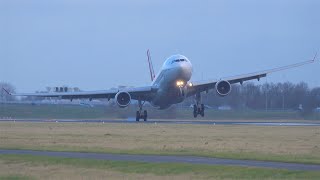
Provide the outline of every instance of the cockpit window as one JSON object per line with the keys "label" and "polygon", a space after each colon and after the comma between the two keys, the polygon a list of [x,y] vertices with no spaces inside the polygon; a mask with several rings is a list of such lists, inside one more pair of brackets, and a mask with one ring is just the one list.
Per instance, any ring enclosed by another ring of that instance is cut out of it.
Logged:
{"label": "cockpit window", "polygon": [[173,60],[171,64],[172,64],[176,62],[180,62],[187,61],[186,59],[175,59],[177,60]]}

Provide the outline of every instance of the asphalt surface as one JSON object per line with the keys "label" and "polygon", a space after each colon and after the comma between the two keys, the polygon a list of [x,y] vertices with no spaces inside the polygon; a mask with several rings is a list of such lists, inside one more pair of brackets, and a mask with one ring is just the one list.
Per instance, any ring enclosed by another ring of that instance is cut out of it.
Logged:
{"label": "asphalt surface", "polygon": [[219,158],[213,158],[190,156],[173,156],[151,155],[131,155],[119,154],[97,153],[92,153],[70,152],[64,152],[44,151],[22,150],[0,150],[0,154],[12,154],[25,155],[48,156],[54,157],[75,158],[91,159],[100,160],[125,161],[147,162],[152,163],[180,163],[197,164],[216,165],[239,166],[251,167],[268,168],[280,169],[295,170],[320,171],[320,165],[307,164],[291,163],[274,162],[266,161],[244,160],[227,159]]}
{"label": "asphalt surface", "polygon": [[320,126],[320,123],[316,122],[316,123],[291,122],[270,122],[258,121],[254,122],[250,121],[223,121],[201,120],[152,120],[136,122],[135,119],[121,120],[100,119],[98,120],[78,120],[68,119],[64,120],[56,119],[49,119],[51,120],[45,119],[41,120],[37,119],[2,119],[0,122],[47,122],[68,123],[140,123],[153,124],[157,123],[160,124],[194,124],[215,125],[243,125],[264,126]]}

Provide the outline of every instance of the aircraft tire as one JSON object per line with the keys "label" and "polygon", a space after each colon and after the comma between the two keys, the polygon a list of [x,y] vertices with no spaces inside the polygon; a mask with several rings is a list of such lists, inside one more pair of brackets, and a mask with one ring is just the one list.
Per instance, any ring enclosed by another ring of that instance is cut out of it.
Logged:
{"label": "aircraft tire", "polygon": [[204,116],[205,107],[204,104],[201,104],[201,107],[200,114],[203,118]]}
{"label": "aircraft tire", "polygon": [[197,107],[195,104],[193,107],[194,111],[193,109],[193,114],[194,118],[196,118],[198,114]]}
{"label": "aircraft tire", "polygon": [[202,112],[200,113],[201,117],[204,117],[204,111],[200,111]]}
{"label": "aircraft tire", "polygon": [[144,110],[144,116],[143,114],[144,121],[147,121],[147,118],[148,114],[147,116],[147,112],[148,111]]}
{"label": "aircraft tire", "polygon": [[140,119],[140,112],[138,110],[136,113],[136,121],[138,122]]}

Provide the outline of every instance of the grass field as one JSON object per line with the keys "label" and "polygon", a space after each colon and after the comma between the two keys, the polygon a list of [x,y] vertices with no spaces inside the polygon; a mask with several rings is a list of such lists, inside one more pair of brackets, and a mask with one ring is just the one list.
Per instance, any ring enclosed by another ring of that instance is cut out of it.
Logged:
{"label": "grass field", "polygon": [[270,169],[242,167],[222,166],[198,165],[168,163],[149,163],[127,162],[122,162],[95,160],[46,157],[22,155],[0,155],[0,179],[157,179],[161,180],[172,179],[226,179],[230,180],[235,179],[258,180],[269,179],[289,179],[291,180],[310,179],[318,180],[320,176],[320,172],[310,171],[294,171]]}
{"label": "grass field", "polygon": [[[320,164],[320,129],[316,127],[278,127],[242,126],[167,124],[146,124],[142,123],[132,124],[64,123],[30,123],[0,122],[0,149],[22,149],[91,152],[100,152],[134,154],[190,155],[227,158],[265,160],[287,162],[310,163]],[[32,156],[24,155],[0,155],[0,179],[147,179],[284,179],[319,179],[320,172],[294,171],[260,168],[182,164],[162,163],[121,162]],[[131,107],[127,109],[108,109],[104,106],[99,106],[92,108],[70,105],[15,105],[1,104],[0,109],[0,117],[47,119],[125,119],[134,115],[135,107]],[[205,118],[197,119],[236,120],[255,121],[259,120],[268,121],[299,121],[303,118],[296,112],[234,111],[225,111],[207,110]],[[151,118],[170,119],[192,119],[191,110],[187,109],[160,111],[150,109]],[[317,116],[308,119],[319,120]]]}
{"label": "grass field", "polygon": [[[121,119],[134,118],[137,107],[133,106],[123,109],[114,107],[112,108],[105,106],[96,106],[92,108],[85,107],[77,105],[42,105],[20,104],[0,104],[0,118],[6,117],[15,118],[35,118],[58,119],[101,119],[110,118]],[[248,110],[220,111],[207,108],[205,117],[200,119],[221,120],[239,119],[252,120],[300,120],[304,119],[313,120],[320,120],[320,113],[316,113],[308,116],[302,116],[300,112],[294,111],[267,111],[262,110],[258,111]],[[194,119],[192,113],[192,109],[178,109],[158,110],[146,107],[149,112],[149,118],[154,119]]]}
{"label": "grass field", "polygon": [[320,131],[319,127],[275,127],[249,126],[232,126],[210,125],[146,124],[119,124],[75,123],[26,123],[0,122],[0,148],[13,149],[25,149],[44,150],[67,151],[100,152],[138,154],[164,154],[191,155],[243,159],[269,160],[276,161],[310,163],[315,163],[320,164]]}

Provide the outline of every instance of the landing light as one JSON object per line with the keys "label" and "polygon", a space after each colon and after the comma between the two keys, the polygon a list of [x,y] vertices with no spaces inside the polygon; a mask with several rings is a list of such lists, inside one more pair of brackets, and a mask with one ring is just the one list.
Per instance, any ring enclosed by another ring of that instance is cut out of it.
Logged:
{"label": "landing light", "polygon": [[184,85],[184,82],[182,81],[178,81],[177,80],[176,85],[180,87]]}

